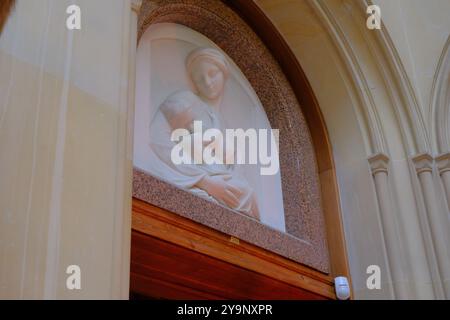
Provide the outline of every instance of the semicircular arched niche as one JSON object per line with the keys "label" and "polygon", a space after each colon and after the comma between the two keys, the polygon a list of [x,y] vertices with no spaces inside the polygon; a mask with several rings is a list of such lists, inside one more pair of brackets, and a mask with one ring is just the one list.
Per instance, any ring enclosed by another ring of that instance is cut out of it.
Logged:
{"label": "semicircular arched niche", "polygon": [[285,232],[278,230],[188,193],[154,177],[136,168],[134,174],[133,196],[137,198],[215,229],[314,268],[325,273],[329,273],[329,260],[327,248],[319,179],[316,159],[311,137],[307,124],[295,95],[282,71],[262,42],[238,15],[220,1],[184,0],[145,1],[141,10],[138,36],[140,40],[149,27],[157,24],[166,23],[182,25],[195,31],[206,37],[221,49],[235,63],[252,87],[263,107],[272,128],[280,130],[279,150],[285,225]]}

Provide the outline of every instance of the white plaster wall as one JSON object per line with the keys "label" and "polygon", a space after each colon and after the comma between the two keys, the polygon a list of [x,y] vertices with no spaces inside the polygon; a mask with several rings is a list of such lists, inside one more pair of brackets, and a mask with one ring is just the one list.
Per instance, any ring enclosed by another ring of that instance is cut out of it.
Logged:
{"label": "white plaster wall", "polygon": [[[282,34],[298,59],[311,84],[324,116],[332,145],[338,180],[354,296],[358,299],[397,298],[413,298],[432,299],[446,297],[444,284],[447,280],[439,271],[438,256],[447,259],[448,253],[438,249],[431,239],[438,234],[430,228],[429,215],[438,214],[443,224],[448,223],[447,213],[439,176],[435,176],[437,203],[432,214],[426,210],[415,167],[411,158],[422,152],[431,152],[429,103],[434,73],[450,30],[449,1],[414,1],[404,0],[374,1],[381,6],[386,31],[393,39],[392,47],[385,41],[384,34],[368,31],[366,27],[365,2],[357,0],[313,0],[309,1],[257,0],[258,4]],[[397,236],[393,243],[386,240],[386,228],[382,227],[381,218],[368,157],[379,152],[389,156],[388,176],[389,200],[393,209],[392,225],[387,227]],[[381,290],[368,290],[366,268],[372,264],[380,266],[382,273]],[[393,276],[391,270],[393,266],[401,270],[401,274]],[[394,254],[387,255],[386,248],[390,248]],[[409,8],[401,9],[402,4]]]}
{"label": "white plaster wall", "polygon": [[[0,298],[59,299],[128,298],[131,185],[132,161],[129,121],[134,104],[129,95],[129,86],[134,83],[133,58],[136,42],[136,15],[132,13],[130,0],[44,0],[40,1],[18,0],[14,11],[0,39]],[[68,31],[66,27],[66,8],[72,4],[80,5],[82,15],[82,30]],[[66,287],[66,267],[73,264],[81,266],[81,290],[69,291]]]}

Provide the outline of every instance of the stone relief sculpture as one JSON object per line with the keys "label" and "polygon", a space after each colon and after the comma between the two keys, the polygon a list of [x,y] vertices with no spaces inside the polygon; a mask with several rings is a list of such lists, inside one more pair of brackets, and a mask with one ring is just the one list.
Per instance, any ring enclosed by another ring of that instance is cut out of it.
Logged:
{"label": "stone relief sculpture", "polygon": [[[183,197],[190,202],[177,205],[194,210],[203,203],[196,196],[210,201],[235,212],[255,219],[266,226],[286,233],[281,175],[280,169],[273,175],[263,175],[262,170],[271,167],[272,157],[266,158],[260,157],[263,153],[267,155],[272,154],[271,140],[267,139],[266,153],[262,152],[260,144],[264,139],[258,139],[258,162],[253,164],[247,156],[244,164],[237,160],[234,165],[210,164],[189,164],[175,165],[171,156],[180,141],[171,141],[173,130],[183,131],[182,141],[195,138],[199,130],[192,130],[192,123],[201,121],[203,134],[212,131],[224,133],[235,130],[256,131],[257,135],[264,130],[269,131],[277,128],[272,128],[265,109],[251,84],[235,62],[213,42],[203,35],[185,26],[171,23],[158,23],[149,27],[141,39],[137,53],[133,162],[135,169],[191,193],[195,197]],[[244,147],[240,146],[233,152],[226,151],[217,157],[243,159],[243,153],[250,155],[251,146],[248,142]],[[209,147],[200,139],[200,146],[205,150]],[[194,146],[194,152],[187,156],[199,158]],[[169,194],[171,206],[176,200]],[[229,139],[225,139],[225,149]],[[210,216],[214,216],[216,212],[212,211]]]}
{"label": "stone relief sculpture", "polygon": [[[255,195],[247,180],[236,170],[234,165],[220,164],[185,164],[175,165],[171,160],[171,153],[174,143],[167,134],[160,134],[166,131],[162,128],[164,121],[171,131],[182,128],[187,130],[193,136],[194,121],[201,121],[204,129],[217,129],[223,132],[225,128],[218,109],[222,107],[222,99],[229,71],[226,58],[217,50],[210,48],[200,48],[191,52],[186,61],[186,70],[196,92],[190,91],[178,91],[169,95],[161,105],[157,114],[151,124],[152,137],[155,137],[150,144],[153,151],[159,160],[158,168],[159,174],[166,180],[197,195],[219,203],[247,215],[259,220],[259,211]],[[225,157],[231,157],[228,153]]]}

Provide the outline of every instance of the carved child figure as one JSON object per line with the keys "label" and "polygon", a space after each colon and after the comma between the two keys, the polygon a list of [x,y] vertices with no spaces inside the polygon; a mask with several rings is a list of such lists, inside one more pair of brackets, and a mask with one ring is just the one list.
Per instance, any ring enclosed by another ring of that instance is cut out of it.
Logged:
{"label": "carved child figure", "polygon": [[[194,152],[187,155],[192,157],[188,162],[197,169],[203,172],[202,177],[194,187],[204,190],[208,195],[218,202],[240,212],[259,220],[259,212],[254,192],[245,179],[227,165],[224,160],[211,164],[207,164],[203,161],[199,164],[194,164],[194,156],[201,160],[204,154],[195,154],[195,147]],[[194,132],[194,121],[201,121],[204,130],[217,128],[213,113],[209,112],[209,107],[198,97],[190,91],[181,91],[170,96],[161,106],[161,111],[172,130],[181,129],[185,129],[189,134],[189,138],[184,137],[183,141],[189,141],[192,146],[195,139],[200,139],[205,147],[209,146],[211,141],[204,141],[202,136],[203,132]]]}

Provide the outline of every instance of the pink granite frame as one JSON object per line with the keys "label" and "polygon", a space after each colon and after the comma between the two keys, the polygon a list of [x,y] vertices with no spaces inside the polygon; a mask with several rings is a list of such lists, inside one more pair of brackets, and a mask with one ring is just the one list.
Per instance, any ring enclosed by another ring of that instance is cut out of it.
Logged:
{"label": "pink granite frame", "polygon": [[280,129],[280,164],[287,234],[280,232],[238,213],[195,196],[136,169],[134,173],[133,196],[142,200],[281,255],[325,273],[329,273],[329,260],[321,199],[320,183],[312,140],[308,127],[294,92],[279,66],[263,43],[244,21],[236,13],[219,0],[146,0],[143,5],[139,19],[138,34],[139,39],[150,25],[165,22],[182,24],[201,33],[217,44],[237,64],[256,92],[266,112],[272,127]]}

